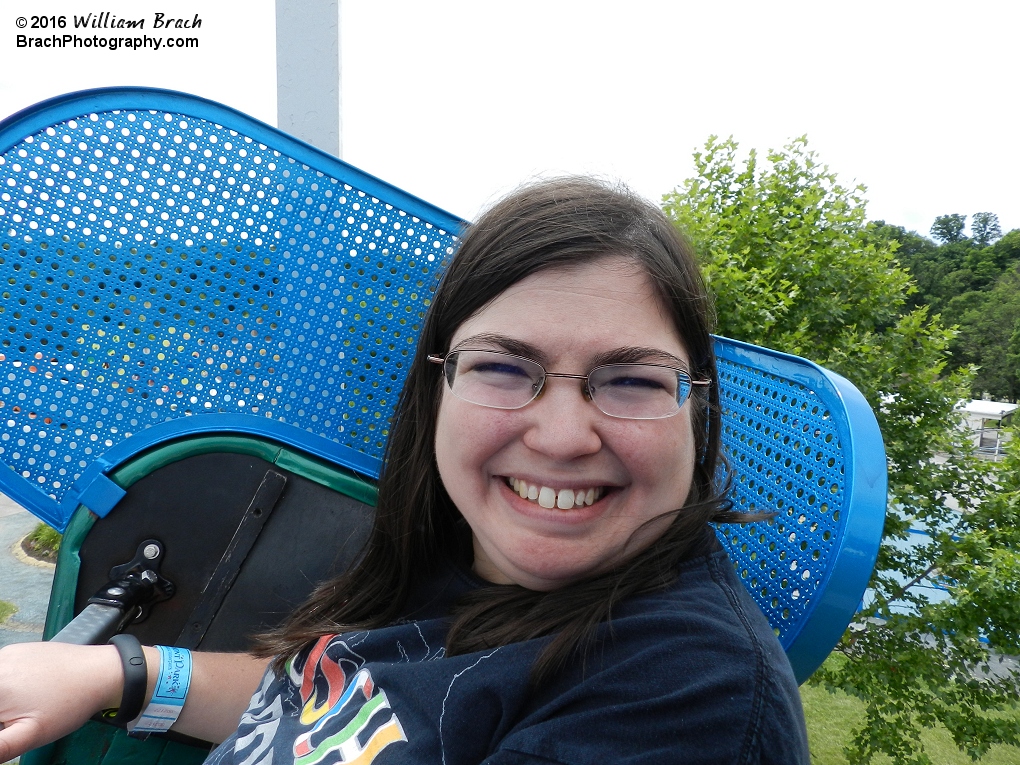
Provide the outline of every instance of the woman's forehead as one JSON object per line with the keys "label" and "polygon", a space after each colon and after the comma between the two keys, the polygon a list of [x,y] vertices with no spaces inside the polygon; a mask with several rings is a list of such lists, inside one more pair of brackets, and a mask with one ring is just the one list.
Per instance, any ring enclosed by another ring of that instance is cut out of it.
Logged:
{"label": "woman's forehead", "polygon": [[685,358],[684,345],[649,276],[632,258],[604,258],[578,267],[547,269],[533,274],[506,289],[460,325],[451,338],[450,348],[462,346],[464,341],[472,337],[495,336],[515,339],[521,343],[553,355],[561,354],[566,346],[597,354],[608,349],[639,346],[659,349],[674,356]]}

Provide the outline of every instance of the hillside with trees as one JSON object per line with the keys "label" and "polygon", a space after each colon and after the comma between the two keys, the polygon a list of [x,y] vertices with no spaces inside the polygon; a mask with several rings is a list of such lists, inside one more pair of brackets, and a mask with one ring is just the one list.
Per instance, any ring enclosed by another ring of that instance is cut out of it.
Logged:
{"label": "hillside with trees", "polygon": [[907,297],[910,307],[928,306],[930,313],[940,315],[944,325],[958,327],[959,332],[950,343],[949,369],[956,369],[970,365],[978,367],[972,385],[973,398],[987,396],[996,400],[1015,401],[1020,397],[1020,229],[1011,231],[1003,237],[996,214],[984,212],[971,215],[969,237],[966,233],[966,215],[956,214],[939,216],[932,225],[929,238],[880,221],[870,225],[878,240],[897,242],[896,258],[914,277],[917,290]]}

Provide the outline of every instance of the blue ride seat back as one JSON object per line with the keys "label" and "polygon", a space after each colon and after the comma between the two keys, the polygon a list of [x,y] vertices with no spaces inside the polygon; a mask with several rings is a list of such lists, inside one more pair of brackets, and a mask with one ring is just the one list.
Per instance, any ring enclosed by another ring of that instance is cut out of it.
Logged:
{"label": "blue ride seat back", "polygon": [[[107,475],[119,465],[158,444],[197,433],[243,433],[268,438],[370,477],[378,476],[391,418],[432,293],[465,224],[448,213],[227,107],[180,94],[134,87],[73,94],[29,108],[0,124],[0,422],[0,489],[60,530],[80,504],[105,516],[124,493]],[[874,416],[858,392],[842,378],[801,359],[717,338],[725,443],[736,509],[777,513],[772,521],[718,529],[743,580],[774,626],[801,680],[817,667],[851,619],[875,561],[885,507],[885,459]]]}

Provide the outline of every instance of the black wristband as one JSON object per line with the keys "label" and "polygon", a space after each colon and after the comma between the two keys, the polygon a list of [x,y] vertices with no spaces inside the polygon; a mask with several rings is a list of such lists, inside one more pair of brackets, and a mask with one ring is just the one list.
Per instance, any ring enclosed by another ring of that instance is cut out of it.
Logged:
{"label": "black wristband", "polygon": [[144,705],[147,682],[147,665],[140,642],[132,635],[121,633],[110,638],[109,643],[117,648],[123,665],[124,681],[121,703],[116,714],[110,721],[115,724],[124,725],[139,716]]}

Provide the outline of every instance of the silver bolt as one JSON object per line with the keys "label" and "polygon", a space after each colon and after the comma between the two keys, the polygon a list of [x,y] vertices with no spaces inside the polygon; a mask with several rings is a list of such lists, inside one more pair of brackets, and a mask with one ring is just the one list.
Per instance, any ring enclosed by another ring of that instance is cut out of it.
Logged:
{"label": "silver bolt", "polygon": [[156,544],[149,544],[144,547],[143,552],[144,557],[149,560],[152,560],[156,558],[160,555],[160,547]]}
{"label": "silver bolt", "polygon": [[120,587],[112,587],[107,590],[107,594],[111,596],[120,596],[125,594],[125,590]]}
{"label": "silver bolt", "polygon": [[141,573],[140,578],[146,582],[153,583],[157,581],[158,577],[156,573],[150,570],[146,570]]}

